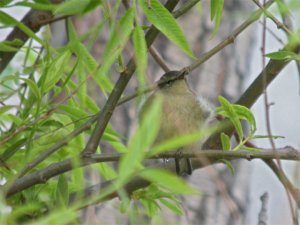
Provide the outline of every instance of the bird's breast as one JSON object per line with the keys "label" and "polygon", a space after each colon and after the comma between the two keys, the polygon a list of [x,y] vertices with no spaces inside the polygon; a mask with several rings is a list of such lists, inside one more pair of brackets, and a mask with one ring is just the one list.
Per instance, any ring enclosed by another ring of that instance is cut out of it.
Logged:
{"label": "bird's breast", "polygon": [[182,135],[190,133],[200,129],[202,125],[203,121],[202,116],[203,112],[201,110],[200,104],[194,96],[190,95],[177,95],[179,96],[174,96],[163,99],[163,105],[161,123],[161,133],[165,136],[162,138],[171,138]]}

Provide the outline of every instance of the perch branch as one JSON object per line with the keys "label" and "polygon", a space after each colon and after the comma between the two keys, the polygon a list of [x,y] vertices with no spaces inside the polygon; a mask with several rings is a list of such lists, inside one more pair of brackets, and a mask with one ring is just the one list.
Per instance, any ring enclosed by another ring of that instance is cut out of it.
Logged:
{"label": "perch branch", "polygon": [[[189,158],[193,158],[194,160],[207,159],[214,162],[220,159],[232,160],[237,159],[244,159],[248,160],[257,159],[263,159],[268,160],[277,157],[284,160],[289,160],[300,161],[300,152],[290,147],[285,148],[276,150],[275,152],[270,150],[262,150],[262,152],[227,151],[217,150],[209,150],[193,151],[185,150],[181,152],[182,157]],[[78,157],[73,160],[71,159],[64,160],[64,161],[52,164],[46,168],[18,179],[8,188],[6,195],[8,197],[26,189],[37,184],[45,183],[51,178],[58,175],[66,172],[72,170],[76,166],[71,162],[78,161]],[[113,161],[117,161],[124,155],[120,154],[92,154],[88,157],[80,158],[80,162],[79,166],[81,167],[97,163]],[[173,158],[178,157],[178,153],[165,153],[157,156],[150,157],[151,159],[164,158]],[[163,164],[159,164],[160,167],[174,171],[175,166],[173,162],[171,162],[167,165]],[[198,167],[194,167],[194,169],[200,168],[205,165],[198,165]],[[139,188],[138,186],[135,188]]]}

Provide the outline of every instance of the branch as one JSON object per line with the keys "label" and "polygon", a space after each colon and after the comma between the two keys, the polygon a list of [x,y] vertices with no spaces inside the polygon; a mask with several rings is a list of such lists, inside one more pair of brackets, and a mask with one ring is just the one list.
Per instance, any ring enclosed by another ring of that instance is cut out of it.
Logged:
{"label": "branch", "polygon": [[[275,167],[271,169],[278,175],[278,169],[275,163],[271,160],[276,158],[280,151],[280,157],[286,154],[285,159],[288,159],[287,155],[291,155],[291,159],[299,161],[300,159],[300,151],[289,147],[284,147],[286,148],[276,150],[276,153],[274,153],[273,149],[265,150],[260,150],[265,151],[260,153],[238,152],[225,152],[222,150],[204,150],[200,152],[194,152],[185,150],[181,153],[183,157],[195,156],[195,158],[200,158],[205,159],[205,163],[207,163],[209,159],[212,161],[212,159],[227,159],[227,160],[244,158],[248,160],[255,159],[261,159],[265,158],[264,161],[273,162],[267,165],[274,165]],[[99,193],[105,188],[112,184],[112,181],[106,181],[105,183],[101,182],[79,191],[71,193],[70,198],[70,203],[73,203],[77,196],[79,196],[84,199],[87,199],[92,196],[95,196]],[[149,184],[149,182],[140,178],[135,178],[124,186],[124,190],[130,195],[134,191],[141,188],[147,187]],[[295,189],[286,177],[285,177],[288,183],[290,183],[289,187],[296,203],[300,208],[300,189]],[[156,165],[155,168],[159,167],[165,169],[175,172],[175,165],[170,163],[168,160],[167,165],[165,164]],[[162,158],[174,157],[178,157],[178,155],[169,153],[167,154],[162,154],[156,157],[164,156]],[[114,192],[109,195],[104,201],[118,197],[118,193]],[[224,156],[219,158],[216,156],[220,154]],[[269,157],[271,159],[265,159]],[[95,155],[96,158],[99,157]],[[96,202],[99,203],[100,201]]]}
{"label": "branch", "polygon": [[258,0],[252,0],[258,7],[262,9],[265,15],[273,21],[276,25],[278,29],[282,29],[287,35],[292,35],[293,33],[289,28],[282,23],[275,17],[263,6],[262,6]]}
{"label": "branch", "polygon": [[170,70],[170,69],[166,64],[155,48],[151,46],[149,49],[149,52],[153,58],[157,63],[164,71],[165,72],[169,72]]}
{"label": "branch", "polygon": [[298,208],[300,208],[300,190],[293,185],[288,178],[283,172],[280,168],[278,168],[274,161],[270,159],[265,159],[263,160],[266,164],[275,174],[283,185],[289,192],[293,197],[293,198],[297,204]]}
{"label": "branch", "polygon": [[[9,187],[7,192],[6,197],[10,196],[26,189],[37,184],[46,183],[49,179],[53,177],[71,170],[77,167],[83,167],[85,166],[103,162],[118,161],[124,154],[93,154],[88,157],[80,158],[80,163],[77,165],[71,162],[77,162],[78,158],[64,160],[64,161],[52,164],[44,169],[18,179]],[[193,160],[197,160],[203,162],[203,158],[207,161],[215,162],[220,159],[232,160],[235,159],[244,159],[248,160],[257,159],[273,159],[277,157],[284,160],[289,160],[300,161],[300,152],[290,147],[285,148],[276,150],[275,152],[270,150],[261,150],[262,152],[227,151],[217,150],[211,150],[191,151],[187,149],[182,152],[180,156],[184,158],[193,158]],[[169,158],[178,158],[178,153],[166,153],[151,157],[148,159]],[[167,164],[163,163],[158,164],[157,166],[171,171],[175,171],[175,167],[174,162],[169,161]],[[202,163],[193,169],[198,169],[208,165]],[[136,189],[140,188],[138,185]]]}

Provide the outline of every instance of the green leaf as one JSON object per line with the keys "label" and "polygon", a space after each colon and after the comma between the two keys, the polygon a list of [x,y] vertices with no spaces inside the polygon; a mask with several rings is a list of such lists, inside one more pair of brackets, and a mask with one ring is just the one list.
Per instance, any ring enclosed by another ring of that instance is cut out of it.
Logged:
{"label": "green leaf", "polygon": [[19,151],[22,145],[28,141],[28,138],[22,138],[22,139],[15,141],[8,147],[6,147],[5,151],[2,153],[0,158],[4,161],[5,161],[12,157],[15,153]]}
{"label": "green leaf", "polygon": [[204,130],[197,131],[192,133],[172,138],[161,143],[157,145],[152,148],[147,156],[153,156],[158,154],[161,153],[178,149],[182,147],[187,146],[196,142],[200,141],[205,138],[210,136],[210,135],[224,127],[223,124],[217,126],[213,126]]}
{"label": "green leaf", "polygon": [[279,52],[274,52],[266,54],[265,56],[274,60],[300,60],[300,56],[297,54],[293,52],[287,51],[277,51]]}
{"label": "green leaf", "polygon": [[221,137],[222,149],[227,151],[231,150],[231,145],[229,136],[222,132],[221,135]]}
{"label": "green leaf", "polygon": [[20,49],[23,45],[25,43],[21,40],[19,39],[15,39],[11,41],[4,41],[0,42],[0,51],[9,52],[19,51],[19,47]]}
{"label": "green leaf", "polygon": [[148,216],[151,217],[155,217],[153,216],[157,215],[158,211],[160,208],[159,204],[155,201],[157,200],[149,199],[140,199],[141,202],[146,210]]}
{"label": "green leaf", "polygon": [[[254,133],[256,130],[256,123],[255,118],[251,110],[244,106],[235,104],[231,104],[231,105],[238,116],[239,120],[240,119],[246,120],[249,124],[251,129],[251,133]],[[225,117],[229,117],[228,113],[225,111],[223,107],[217,107],[216,110],[217,114],[221,115]]]}
{"label": "green leaf", "polygon": [[8,111],[14,108],[14,106],[8,105],[4,105],[0,107],[0,115],[7,112]]}
{"label": "green leaf", "polygon": [[69,207],[71,208],[66,208],[62,209],[54,210],[48,213],[47,215],[34,220],[30,220],[33,222],[27,223],[27,225],[32,225],[51,224],[56,224],[65,225],[72,224],[76,224],[79,222],[75,220],[78,216],[78,212],[73,209],[75,208],[73,208]]}
{"label": "green leaf", "polygon": [[65,65],[67,65],[71,56],[71,52],[67,50],[65,52],[60,55],[55,59],[53,61],[50,66],[46,75],[46,79],[43,85],[44,94],[46,92],[47,92],[54,87],[56,83],[60,80],[64,73]]}
{"label": "green leaf", "polygon": [[42,45],[46,47],[47,47],[45,42],[36,35],[32,30],[22,23],[18,21],[17,20],[6,13],[2,11],[0,11],[0,22],[5,25],[12,26],[16,26],[27,35],[32,38],[38,42]]}
{"label": "green leaf", "polygon": [[239,119],[238,115],[234,109],[234,108],[224,97],[220,96],[218,98],[223,110],[227,113],[229,119],[232,123],[233,124],[240,139],[240,141],[243,140],[243,132],[240,120]]}
{"label": "green leaf", "polygon": [[252,147],[242,146],[241,149],[251,152],[263,152],[261,151],[263,150],[259,149]]}
{"label": "green leaf", "polygon": [[60,175],[57,183],[56,194],[56,203],[59,205],[67,206],[69,203],[69,196],[68,181],[64,174]]}
{"label": "green leaf", "polygon": [[168,10],[157,0],[151,0],[151,6],[150,8],[146,0],[139,0],[139,4],[140,4],[144,13],[149,21],[159,30],[171,41],[187,54],[189,56],[193,58],[194,58],[193,52],[192,51],[187,41],[183,31],[182,30],[178,24],[176,20]]}
{"label": "green leaf", "polygon": [[14,52],[19,51],[19,49],[11,46],[3,42],[0,42],[0,52]]}
{"label": "green leaf", "polygon": [[57,14],[64,15],[72,15],[82,13],[84,13],[94,8],[101,3],[100,0],[69,0],[59,5],[54,12],[55,15],[59,15]]}
{"label": "green leaf", "polygon": [[285,138],[285,136],[281,136],[277,135],[273,136],[275,135],[254,135],[253,138],[254,139],[269,138],[275,138],[273,139],[281,138]]}
{"label": "green leaf", "polygon": [[71,118],[72,118],[73,121],[77,121],[83,118],[87,118],[88,116],[88,114],[83,110],[79,107],[72,106],[60,104],[59,107],[60,110],[62,111]]}
{"label": "green leaf", "polygon": [[13,1],[14,0],[1,0],[0,3],[0,7],[4,7],[9,4],[9,3]]}
{"label": "green leaf", "polygon": [[133,24],[135,12],[135,10],[131,8],[129,8],[122,17],[111,33],[110,36],[108,43],[107,43],[104,51],[102,60],[102,64],[94,77],[94,78],[99,85],[102,83],[104,78],[107,77],[110,68],[114,62],[118,57],[125,46],[133,28]]}
{"label": "green leaf", "polygon": [[22,1],[24,2],[19,2],[13,5],[15,6],[19,6],[30,7],[31,9],[40,10],[49,11],[53,11],[56,7],[56,5],[50,4],[38,3],[26,2]]}
{"label": "green leaf", "polygon": [[70,42],[69,45],[71,50],[75,53],[79,60],[79,64],[84,66],[97,82],[102,91],[106,92],[110,92],[112,90],[113,86],[111,82],[107,76],[98,76],[96,72],[97,72],[98,64],[94,57],[91,54],[86,48],[80,41],[78,37],[75,29],[72,22],[69,19],[68,24],[68,29],[70,38]]}
{"label": "green leaf", "polygon": [[143,118],[140,126],[133,137],[129,142],[128,147],[128,152],[122,159],[119,167],[120,177],[126,177],[138,169],[136,168],[139,167],[146,153],[154,141],[160,127],[161,103],[161,99],[157,99],[157,101],[154,101],[150,108],[149,108],[147,112],[147,116]]}
{"label": "green leaf", "polygon": [[223,8],[224,4],[224,0],[211,0],[211,20],[214,20],[215,18],[215,23],[214,30],[212,35],[214,36],[217,32],[220,24]]}
{"label": "green leaf", "polygon": [[159,200],[159,201],[173,212],[177,215],[184,215],[184,213],[183,209],[180,205],[173,201],[171,202],[170,200],[166,199],[162,199],[164,198],[160,199]]}
{"label": "green leaf", "polygon": [[24,78],[19,78],[24,81],[25,81],[27,85],[28,85],[30,89],[37,99],[41,99],[41,93],[36,83],[32,80]]}
{"label": "green leaf", "polygon": [[159,185],[171,191],[172,193],[177,194],[194,194],[199,192],[195,189],[191,187],[180,178],[174,174],[163,170],[157,169],[145,169],[139,173],[139,176],[149,181]]}
{"label": "green leaf", "polygon": [[220,160],[218,160],[225,164],[230,171],[233,176],[235,172],[233,165],[232,167],[232,165],[228,160],[222,159]]}
{"label": "green leaf", "polygon": [[147,48],[143,30],[142,30],[141,26],[136,26],[133,33],[133,38],[134,48],[135,58],[137,70],[137,76],[139,81],[140,87],[140,89],[143,89],[145,85],[145,78],[147,66]]}
{"label": "green leaf", "polygon": [[289,6],[281,0],[276,0],[277,7],[280,13],[281,14],[287,16],[285,15],[289,16],[293,15],[292,14],[290,10],[290,8],[293,9],[291,8],[293,7]]}
{"label": "green leaf", "polygon": [[93,10],[99,5],[101,4],[101,0],[90,0],[89,4],[87,5],[83,11],[83,15],[84,14]]}
{"label": "green leaf", "polygon": [[235,111],[238,115],[240,119],[243,119],[247,121],[251,127],[251,132],[255,132],[256,130],[256,123],[255,118],[251,110],[244,106],[240,105],[238,105],[234,104],[233,106]]}

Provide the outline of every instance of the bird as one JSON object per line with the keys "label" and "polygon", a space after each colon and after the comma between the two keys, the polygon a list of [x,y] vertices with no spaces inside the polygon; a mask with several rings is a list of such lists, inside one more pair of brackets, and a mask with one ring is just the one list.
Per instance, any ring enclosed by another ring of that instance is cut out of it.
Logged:
{"label": "bird", "polygon": [[[206,99],[199,95],[197,96],[191,89],[187,81],[186,76],[189,73],[184,69],[179,71],[169,71],[164,74],[157,83],[157,88],[146,100],[140,111],[140,120],[142,120],[153,103],[156,99],[160,98],[162,102],[162,109],[160,123],[160,127],[156,138],[153,144],[159,144],[166,140],[198,131],[206,127],[210,118],[211,118],[213,113],[211,105]],[[181,160],[182,159],[176,157],[175,160],[176,173],[179,175],[183,173],[192,174],[192,167],[190,159],[186,158]],[[198,140],[200,141],[188,146],[184,146],[190,149],[199,150],[204,140]],[[182,170],[181,165],[186,168]]]}

